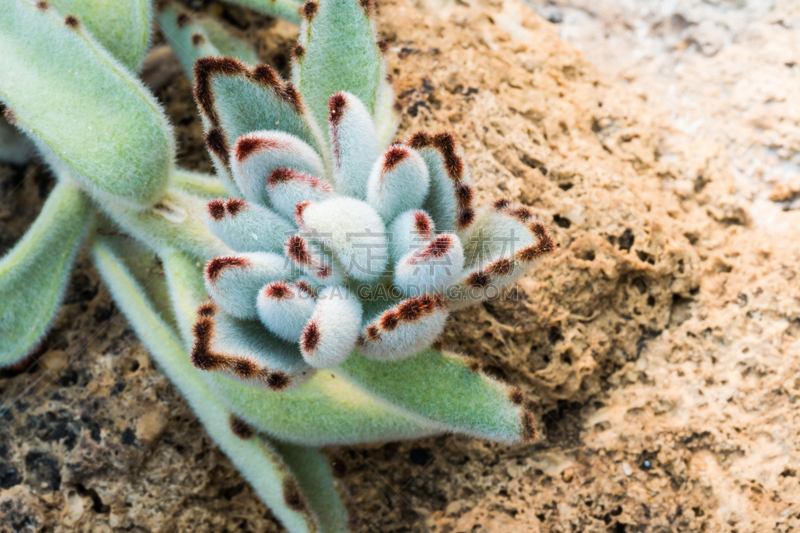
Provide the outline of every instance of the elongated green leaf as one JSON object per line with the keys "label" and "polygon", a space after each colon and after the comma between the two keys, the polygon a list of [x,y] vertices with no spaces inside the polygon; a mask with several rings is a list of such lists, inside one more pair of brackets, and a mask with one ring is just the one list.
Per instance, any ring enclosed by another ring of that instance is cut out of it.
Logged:
{"label": "elongated green leaf", "polygon": [[151,0],[47,0],[63,16],[70,14],[76,16],[86,27],[95,39],[122,63],[134,72],[138,70],[148,48],[152,16]]}
{"label": "elongated green leaf", "polygon": [[61,182],[54,189],[34,224],[22,239],[0,262],[0,366],[8,365],[25,356],[46,333],[60,304],[74,258],[92,214],[91,202],[71,183]]}
{"label": "elongated green leaf", "polygon": [[287,20],[299,25],[300,21],[299,9],[303,2],[292,0],[227,0],[230,2],[254,9],[255,10]]}
{"label": "elongated green leaf", "polygon": [[193,338],[191,330],[194,323],[195,313],[198,307],[206,298],[206,291],[203,279],[203,263],[183,252],[172,252],[163,257],[164,269],[173,307],[174,313],[177,318],[179,331],[185,347],[190,349]]}
{"label": "elongated green leaf", "polygon": [[222,374],[208,373],[204,375],[215,390],[239,416],[274,438],[298,444],[314,446],[378,442],[411,439],[442,433],[444,426],[407,412],[380,399],[354,386],[337,370],[325,370],[319,372],[302,386],[282,392],[275,392],[246,385]]}
{"label": "elongated green leaf", "polygon": [[304,495],[309,499],[321,526],[321,531],[335,533],[350,531],[353,521],[342,502],[341,490],[337,490],[338,482],[334,479],[331,464],[328,458],[318,451],[312,448],[275,442],[275,446],[282,457],[292,470]]}
{"label": "elongated green leaf", "polygon": [[[97,266],[113,297],[140,338],[171,382],[178,388],[213,439],[222,449],[276,516],[291,533],[319,531],[337,531],[321,521],[335,516],[337,521],[344,508],[333,489],[323,485],[327,481],[319,463],[321,459],[310,449],[295,450],[289,445],[284,445],[281,450],[292,462],[288,464],[269,442],[256,434],[247,424],[232,417],[222,403],[210,393],[200,371],[194,368],[176,336],[144,297],[144,291],[101,238],[93,247],[93,256]],[[302,464],[304,460],[310,462],[295,476],[289,465]],[[316,484],[310,484],[307,480],[310,471],[316,471]],[[318,494],[325,494],[324,506],[318,510],[314,507],[320,502]]]}
{"label": "elongated green leaf", "polygon": [[230,249],[211,232],[204,222],[203,216],[207,203],[204,199],[175,190],[169,190],[158,203],[143,210],[134,209],[120,201],[106,199],[103,206],[108,216],[117,223],[121,230],[142,242],[158,253],[166,255],[176,250],[186,252],[190,255],[205,261],[217,255],[232,253]]}
{"label": "elongated green leaf", "polygon": [[65,163],[86,183],[95,189],[124,199],[130,204],[147,205],[156,201],[166,185],[174,154],[172,131],[157,102],[134,76],[94,40],[75,17],[63,18],[52,9],[41,9],[28,0],[4,0],[0,5],[0,97],[10,108],[18,125],[52,156]]}
{"label": "elongated green leaf", "polygon": [[309,2],[304,10],[304,20],[301,28],[299,41],[301,53],[296,55],[296,63],[293,70],[295,81],[311,114],[327,139],[328,136],[328,105],[330,97],[337,92],[345,91],[351,93],[363,102],[371,115],[375,112],[379,86],[383,74],[382,55],[378,46],[369,12],[372,8],[372,1],[344,0],[321,0],[317,2]]}
{"label": "elongated green leaf", "polygon": [[213,175],[205,174],[177,168],[173,170],[171,177],[172,184],[180,190],[193,195],[211,199],[214,198],[224,197],[228,195],[228,191],[225,185],[220,179]]}
{"label": "elongated green leaf", "polygon": [[178,4],[170,3],[159,14],[157,18],[162,31],[167,38],[190,79],[194,80],[193,70],[195,61],[201,57],[214,56],[223,56],[234,57],[252,65],[258,63],[258,58],[253,49],[249,44],[233,36],[218,22],[212,18],[199,16],[189,13]]}
{"label": "elongated green leaf", "polygon": [[431,348],[407,359],[396,361],[375,361],[353,354],[340,369],[358,385],[385,400],[417,414],[447,425],[453,431],[495,440],[510,442],[533,438],[532,418],[519,404],[522,398],[518,392],[478,371],[470,368],[470,361],[453,355],[445,354]]}

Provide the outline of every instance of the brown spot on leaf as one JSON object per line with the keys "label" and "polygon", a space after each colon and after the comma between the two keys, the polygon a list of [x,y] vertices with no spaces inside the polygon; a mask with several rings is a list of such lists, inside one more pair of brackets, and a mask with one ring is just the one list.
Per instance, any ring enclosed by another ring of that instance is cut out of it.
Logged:
{"label": "brown spot on leaf", "polygon": [[482,367],[482,363],[478,360],[473,358],[467,358],[467,366],[471,372],[476,373],[480,371]]}
{"label": "brown spot on leaf", "polygon": [[291,289],[286,282],[275,282],[270,284],[264,289],[266,296],[271,298],[280,300],[291,297],[292,293]]}
{"label": "brown spot on leaf", "polygon": [[300,43],[296,43],[292,48],[291,52],[292,56],[297,60],[300,60],[305,54],[305,49]]}
{"label": "brown spot on leaf", "polygon": [[383,174],[388,173],[404,160],[409,157],[410,154],[406,148],[401,146],[396,145],[391,147],[385,152],[383,160]]}
{"label": "brown spot on leaf", "polygon": [[309,0],[302,5],[301,10],[301,16],[305,19],[310,22],[316,14],[319,8],[319,4],[315,1]]}
{"label": "brown spot on leaf", "polygon": [[242,162],[255,152],[278,149],[282,146],[282,143],[276,140],[262,137],[262,136],[252,134],[240,137],[237,141],[234,147],[234,156],[238,162]]}
{"label": "brown spot on leaf", "polygon": [[197,313],[199,317],[213,317],[216,313],[217,309],[215,304],[211,301],[207,301],[200,305],[198,309]]}
{"label": "brown spot on leaf", "polygon": [[301,348],[305,354],[312,353],[318,345],[320,341],[320,331],[316,322],[312,320],[305,327],[301,335]]}
{"label": "brown spot on leaf", "polygon": [[523,430],[522,438],[526,442],[533,442],[538,437],[538,433],[536,428],[534,415],[530,411],[524,410],[521,414],[521,419]]}
{"label": "brown spot on leaf", "polygon": [[202,57],[195,62],[194,69],[195,84],[194,91],[195,99],[202,110],[214,128],[219,126],[219,120],[214,107],[214,97],[213,90],[211,83],[213,76],[218,75],[226,75],[233,76],[242,74],[247,72],[246,66],[238,60],[228,57]]}
{"label": "brown spot on leaf", "polygon": [[383,54],[387,53],[388,49],[388,44],[386,40],[380,40],[376,43],[379,49]]}
{"label": "brown spot on leaf", "polygon": [[227,141],[222,131],[217,128],[211,128],[205,135],[205,140],[207,148],[220,159],[225,166],[229,167],[230,163],[229,158],[229,153]]}
{"label": "brown spot on leaf", "polygon": [[263,63],[258,63],[253,69],[250,74],[252,80],[264,86],[272,88],[279,87],[282,82],[275,70],[270,66]]}
{"label": "brown spot on leaf", "polygon": [[216,221],[219,221],[223,219],[225,215],[225,204],[223,200],[217,200],[211,200],[207,205],[207,210],[211,218]]}
{"label": "brown spot on leaf", "polygon": [[282,494],[284,502],[287,507],[295,511],[301,511],[305,509],[305,501],[294,478],[288,477],[283,480]]}
{"label": "brown spot on leaf", "polygon": [[425,213],[421,211],[417,211],[414,215],[414,225],[417,232],[423,237],[427,239],[432,237],[432,222],[429,216]]}
{"label": "brown spot on leaf", "polygon": [[204,43],[206,39],[203,35],[199,33],[196,33],[192,35],[191,40],[193,45],[195,46],[199,46]]}
{"label": "brown spot on leaf", "polygon": [[266,382],[269,388],[274,391],[279,391],[284,390],[290,386],[291,382],[291,378],[285,373],[280,371],[270,372],[266,379]]}
{"label": "brown spot on leaf", "polygon": [[513,270],[514,264],[512,260],[508,258],[502,258],[495,261],[489,265],[486,269],[487,273],[491,274],[493,276],[505,276],[510,274]]}
{"label": "brown spot on leaf", "polygon": [[229,425],[233,434],[239,438],[245,440],[252,438],[255,434],[254,428],[243,420],[232,414],[231,413],[229,420]]}
{"label": "brown spot on leaf", "polygon": [[50,5],[49,4],[46,0],[40,0],[36,2],[36,7],[41,10],[44,11],[48,9],[49,9]]}
{"label": "brown spot on leaf", "polygon": [[245,200],[238,198],[231,198],[227,200],[226,206],[227,210],[230,215],[235,216],[242,211],[247,208],[247,203]]}
{"label": "brown spot on leaf", "polygon": [[329,121],[332,126],[338,126],[338,125],[347,106],[346,98],[343,93],[339,92],[331,96],[328,103],[329,115]]}
{"label": "brown spot on leaf", "polygon": [[298,281],[293,284],[313,298],[317,298],[317,293],[315,289],[308,283],[304,281]]}
{"label": "brown spot on leaf", "polygon": [[64,24],[73,29],[77,29],[80,25],[80,22],[78,18],[73,15],[69,14],[64,19]]}
{"label": "brown spot on leaf", "polygon": [[525,397],[521,390],[517,387],[513,387],[509,393],[509,399],[513,404],[517,405],[521,405],[525,402]]}
{"label": "brown spot on leaf", "polygon": [[191,21],[188,15],[184,13],[181,13],[177,15],[176,19],[176,23],[178,27],[178,28],[182,28]]}
{"label": "brown spot on leaf", "polygon": [[490,278],[485,272],[481,271],[477,271],[469,275],[466,280],[467,285],[473,288],[479,289],[480,288],[484,288],[488,286],[490,282]]}
{"label": "brown spot on leaf", "polygon": [[419,131],[411,136],[411,137],[407,143],[410,147],[418,150],[430,146],[432,143],[432,139],[429,133],[423,131]]}
{"label": "brown spot on leaf", "polygon": [[285,245],[286,254],[295,262],[300,265],[306,265],[311,263],[311,256],[308,250],[307,243],[303,237],[295,235],[288,239]]}

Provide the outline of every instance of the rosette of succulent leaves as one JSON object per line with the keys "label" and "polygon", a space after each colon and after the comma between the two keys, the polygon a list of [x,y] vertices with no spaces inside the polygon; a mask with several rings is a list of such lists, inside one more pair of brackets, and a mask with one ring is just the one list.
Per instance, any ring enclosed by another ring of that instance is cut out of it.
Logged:
{"label": "rosette of succulent leaves", "polygon": [[525,208],[503,200],[475,209],[470,175],[452,134],[420,132],[393,143],[398,120],[384,58],[386,44],[376,40],[371,0],[319,0],[300,5],[288,0],[241,0],[242,4],[300,22],[300,38],[293,52],[292,81],[285,80],[215,20],[194,15],[175,4],[159,4],[158,23],[194,82],[194,90],[216,176],[176,168],[174,134],[159,104],[136,76],[150,41],[153,6],[146,0],[4,0],[0,5],[0,91],[6,121],[0,128],[0,157],[18,165],[35,154],[50,166],[57,182],[34,225],[0,263],[0,365],[11,365],[23,359],[44,339],[58,309],[76,252],[85,244],[113,298],[155,360],[188,401],[207,430],[289,531],[342,531],[355,526],[339,480],[344,465],[317,448],[408,439],[452,432],[508,443],[534,439],[536,429],[521,392],[482,373],[480,363],[436,348],[450,309],[478,302],[511,284],[555,246],[544,226]]}

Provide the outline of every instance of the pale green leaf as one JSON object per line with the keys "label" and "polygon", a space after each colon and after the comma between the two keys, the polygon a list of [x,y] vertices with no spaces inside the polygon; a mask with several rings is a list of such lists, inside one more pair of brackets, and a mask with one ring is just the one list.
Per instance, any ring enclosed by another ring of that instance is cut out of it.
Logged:
{"label": "pale green leaf", "polygon": [[91,202],[72,183],[60,182],[52,192],[35,223],[17,244],[0,262],[0,366],[8,365],[25,356],[47,332],[58,309],[70,274],[72,263],[92,214]]}
{"label": "pale green leaf", "polygon": [[231,3],[234,3],[260,11],[266,14],[285,19],[291,22],[299,24],[300,20],[299,9],[303,3],[295,0],[227,0]]}

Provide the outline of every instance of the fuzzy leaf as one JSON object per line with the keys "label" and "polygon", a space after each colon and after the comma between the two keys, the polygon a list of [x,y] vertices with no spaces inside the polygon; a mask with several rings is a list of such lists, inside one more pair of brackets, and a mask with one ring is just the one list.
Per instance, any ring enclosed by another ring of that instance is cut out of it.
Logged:
{"label": "fuzzy leaf", "polygon": [[122,202],[107,198],[101,205],[108,216],[118,224],[121,230],[129,234],[160,254],[167,254],[175,250],[187,252],[191,255],[204,260],[217,255],[229,253],[233,251],[214,235],[204,223],[203,217],[207,200],[175,190],[169,190],[158,203],[144,210],[134,209]]}
{"label": "fuzzy leaf", "polygon": [[297,24],[301,21],[299,12],[302,2],[291,0],[228,0],[228,2],[237,4],[251,8],[258,11],[284,19]]}
{"label": "fuzzy leaf", "polygon": [[229,149],[241,135],[266,129],[277,130],[293,135],[313,147],[318,147],[319,129],[309,121],[306,110],[295,87],[283,81],[273,69],[264,63],[251,68],[234,58],[205,57],[196,61],[194,69],[196,84],[194,90],[195,98],[204,117],[207,134],[207,144],[211,152],[217,155],[225,165],[229,165]]}
{"label": "fuzzy leaf", "polygon": [[229,314],[242,319],[258,319],[258,314],[256,304],[259,290],[268,283],[289,279],[292,274],[287,260],[283,256],[273,253],[255,252],[216,257],[207,263],[204,273],[206,287],[213,300],[217,303]]}
{"label": "fuzzy leaf", "polygon": [[259,320],[238,319],[218,309],[210,302],[199,306],[197,321],[193,328],[195,340],[192,350],[192,362],[198,368],[205,371],[222,372],[247,384],[282,391],[300,385],[313,376],[315,370],[307,365],[296,342],[290,343],[280,339],[266,330]]}
{"label": "fuzzy leaf", "polygon": [[292,234],[295,230],[294,226],[284,218],[267,208],[236,198],[231,198],[226,200],[213,200],[208,203],[205,218],[206,222],[215,235],[237,252],[281,252],[287,236]]}
{"label": "fuzzy leaf", "polygon": [[479,366],[476,362],[432,349],[428,349],[408,358],[398,361],[376,361],[354,355],[340,369],[357,384],[383,399],[419,415],[445,424],[453,431],[498,441],[511,442],[535,439],[535,431],[532,416],[521,407],[524,399],[519,391],[490,378],[479,371]]}
{"label": "fuzzy leaf", "polygon": [[278,131],[256,131],[244,135],[238,138],[230,154],[232,174],[237,185],[248,200],[269,206],[268,179],[273,177],[273,171],[290,169],[317,176],[324,176],[324,166],[322,160],[313,148],[293,135]]}
{"label": "fuzzy leaf", "polygon": [[[319,511],[314,508],[319,503],[316,495],[305,496],[302,492],[299,500],[308,503],[304,506],[292,505],[298,498],[286,498],[285,489],[298,482],[289,466],[267,440],[259,436],[245,423],[232,415],[222,402],[211,394],[201,371],[194,368],[175,334],[163,321],[144,296],[144,292],[111,249],[101,241],[94,246],[93,255],[97,266],[112,295],[140,338],[169,379],[180,391],[215,442],[218,444],[290,533],[329,531],[320,519],[344,512],[343,505],[335,499],[336,493],[322,485],[328,480],[319,476],[317,487],[304,482],[303,487],[323,492],[328,499]],[[305,454],[306,450],[291,451],[291,445],[283,444],[282,451],[294,461],[292,454]],[[307,453],[309,460],[318,461],[311,451]],[[305,480],[306,470],[298,479]],[[248,390],[254,388],[240,385]]]}
{"label": "fuzzy leaf", "polygon": [[332,95],[341,91],[346,91],[354,95],[365,105],[370,118],[375,110],[378,90],[383,73],[382,55],[378,46],[370,14],[373,7],[371,0],[322,0],[306,3],[303,7],[304,20],[301,26],[298,51],[293,71],[297,85],[312,115],[321,129],[327,134],[328,102]]}
{"label": "fuzzy leaf", "polygon": [[444,292],[446,288],[458,279],[462,273],[464,261],[464,255],[461,243],[457,236],[451,233],[444,233],[439,235],[427,245],[407,254],[396,264],[394,276],[396,285],[406,294],[416,295],[435,292],[440,293]]}
{"label": "fuzzy leaf", "polygon": [[418,209],[427,195],[429,184],[428,170],[425,163],[416,151],[401,145],[395,145],[386,150],[375,163],[369,178],[367,188],[367,200],[388,224],[402,212],[413,209]]}
{"label": "fuzzy leaf", "polygon": [[420,132],[411,137],[407,144],[418,151],[427,165],[430,179],[430,190],[422,208],[429,214],[434,221],[438,231],[448,231],[463,230],[470,225],[474,217],[472,202],[473,192],[470,185],[471,180],[461,154],[452,135],[448,133],[430,134]]}
{"label": "fuzzy leaf", "polygon": [[357,530],[352,526],[356,521],[356,517],[349,517],[342,500],[347,500],[347,495],[344,490],[334,478],[336,474],[332,469],[331,462],[324,454],[312,448],[275,442],[275,446],[294,475],[304,496],[308,499],[321,527],[321,532],[339,533]]}
{"label": "fuzzy leaf", "polygon": [[90,222],[92,210],[90,201],[72,184],[61,181],[52,192],[35,222],[25,235],[0,262],[0,366],[9,365],[24,357],[47,332],[59,307],[71,269],[72,263],[86,229]]}
{"label": "fuzzy leaf", "polygon": [[149,205],[159,197],[166,185],[174,154],[172,131],[156,100],[133,75],[98,44],[75,18],[62,18],[52,9],[41,10],[28,0],[7,0],[0,3],[0,70],[0,97],[10,108],[18,126],[39,141],[49,157],[62,161],[74,170],[84,182],[96,189],[138,205]]}
{"label": "fuzzy leaf", "polygon": [[311,446],[367,443],[419,438],[442,433],[444,426],[408,412],[378,398],[353,385],[337,370],[328,369],[317,373],[303,386],[281,392],[276,392],[249,386],[218,373],[204,374],[215,391],[237,415],[267,434],[282,441]]}
{"label": "fuzzy leaf", "polygon": [[323,180],[306,173],[286,168],[278,168],[271,172],[267,181],[267,189],[270,202],[277,211],[285,216],[293,218],[296,205],[304,201],[310,201],[314,202],[327,199],[334,195],[332,187]]}
{"label": "fuzzy leaf", "polygon": [[300,339],[300,346],[303,357],[308,364],[316,368],[329,368],[337,366],[346,360],[355,347],[359,335],[362,316],[362,308],[357,298],[343,287],[339,286],[331,286],[323,290],[319,295],[312,315],[302,332]]}
{"label": "fuzzy leaf", "polygon": [[307,323],[313,314],[316,303],[313,290],[302,284],[280,281],[269,284],[262,288],[258,295],[257,302],[258,313],[262,322],[272,333],[289,342],[297,343]]}
{"label": "fuzzy leaf", "polygon": [[133,72],[138,71],[146,53],[149,44],[152,15],[151,0],[47,0],[62,15],[74,15],[89,31],[96,40],[117,59]]}
{"label": "fuzzy leaf", "polygon": [[448,314],[448,302],[439,295],[424,294],[420,296],[414,296],[392,307],[384,312],[367,326],[359,340],[358,350],[368,358],[385,361],[407,358],[426,348],[442,334]]}
{"label": "fuzzy leaf", "polygon": [[555,249],[555,243],[544,225],[535,219],[529,209],[523,206],[514,206],[507,200],[500,199],[491,206],[481,209],[470,227],[461,234],[464,242],[465,269],[460,282],[450,287],[448,296],[457,308],[489,297],[499,295],[500,290],[510,285],[530,269],[537,260]]}
{"label": "fuzzy leaf", "polygon": [[346,282],[346,277],[344,269],[336,258],[329,252],[320,248],[301,235],[295,235],[286,240],[284,247],[285,255],[303,272],[313,279],[316,286],[338,285]]}
{"label": "fuzzy leaf", "polygon": [[427,245],[433,238],[435,234],[435,227],[433,221],[423,210],[411,210],[398,215],[389,227],[390,242],[390,259],[395,263],[409,253]]}
{"label": "fuzzy leaf", "polygon": [[316,239],[332,250],[348,275],[358,280],[367,281],[373,280],[383,274],[388,260],[388,246],[386,232],[381,218],[369,204],[349,197],[336,197],[325,201],[302,204],[298,206],[298,221],[302,230],[307,231]]}
{"label": "fuzzy leaf", "polygon": [[186,348],[191,347],[193,340],[192,328],[195,322],[193,318],[195,311],[207,295],[203,281],[202,272],[202,263],[196,259],[182,252],[172,252],[161,258],[169,292],[170,300],[179,331]]}
{"label": "fuzzy leaf", "polygon": [[252,66],[258,62],[258,58],[250,44],[235,37],[221,24],[212,18],[191,14],[179,5],[171,2],[159,14],[157,18],[162,31],[172,47],[189,77],[193,80],[193,70],[195,61],[201,57],[216,56],[234,57]]}
{"label": "fuzzy leaf", "polygon": [[329,105],[329,127],[331,142],[333,169],[333,180],[341,194],[364,200],[367,194],[367,185],[374,161],[379,157],[380,149],[374,127],[368,111],[360,100],[352,94],[342,92],[332,95]]}

